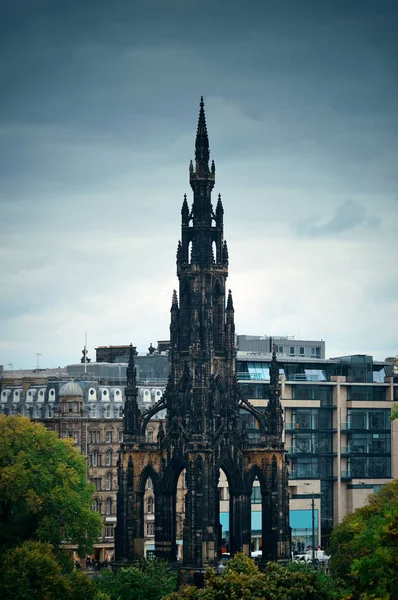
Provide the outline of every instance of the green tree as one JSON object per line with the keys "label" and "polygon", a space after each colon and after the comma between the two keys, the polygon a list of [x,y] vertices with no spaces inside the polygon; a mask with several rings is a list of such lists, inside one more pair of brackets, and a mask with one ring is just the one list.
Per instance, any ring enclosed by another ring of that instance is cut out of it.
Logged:
{"label": "green tree", "polygon": [[110,600],[109,595],[98,593],[95,585],[83,572],[74,570],[67,573],[62,573],[62,566],[59,561],[59,556],[54,555],[54,550],[50,544],[36,541],[25,541],[21,545],[6,552],[2,559],[0,574],[0,598],[20,600]]}
{"label": "green tree", "polygon": [[61,576],[61,567],[53,553],[51,545],[38,542],[28,541],[23,543],[20,547],[14,548],[5,553],[2,561],[0,573],[0,597],[16,600],[42,600],[56,600],[60,598],[65,598],[68,593],[68,588],[65,578]]}
{"label": "green tree", "polygon": [[77,545],[80,556],[91,551],[93,543],[100,533],[101,523],[100,515],[91,510],[91,504],[94,487],[87,483],[86,464],[85,458],[75,450],[69,440],[61,440],[58,436],[41,425],[33,423],[27,418],[0,416],[0,552],[2,553],[26,540],[36,540],[52,544],[57,549],[63,539]]}
{"label": "green tree", "polygon": [[351,598],[364,600],[375,599],[391,600],[398,597],[398,479],[384,486],[379,492],[369,497],[366,505],[350,514],[333,530],[330,541],[331,563],[331,569],[333,574],[343,579],[350,590]]}
{"label": "green tree", "polygon": [[97,589],[101,592],[108,594],[111,600],[159,600],[176,588],[177,576],[175,572],[171,570],[166,562],[156,558],[138,560],[137,566],[131,567],[127,567],[119,569],[115,572],[109,569],[102,571],[95,582]]}
{"label": "green tree", "polygon": [[203,589],[198,589],[192,586],[185,586],[178,592],[170,594],[165,600],[305,600],[336,600],[341,597],[332,580],[321,572],[313,570],[305,565],[294,564],[287,566],[281,566],[275,563],[269,563],[264,572],[260,572],[253,560],[241,554],[236,554],[228,563],[223,575],[217,575],[213,570],[208,570],[205,577],[205,585]]}

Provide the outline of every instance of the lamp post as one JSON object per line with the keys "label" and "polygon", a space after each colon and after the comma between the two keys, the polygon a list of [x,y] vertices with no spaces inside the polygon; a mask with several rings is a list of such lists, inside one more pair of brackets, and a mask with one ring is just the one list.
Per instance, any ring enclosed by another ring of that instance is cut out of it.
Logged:
{"label": "lamp post", "polygon": [[[311,495],[311,503],[312,525],[312,564],[316,563],[315,562],[315,496],[314,492],[311,492],[310,497]],[[305,483],[304,486],[310,485],[309,483]],[[320,497],[322,493],[320,491],[319,495]]]}
{"label": "lamp post", "polygon": [[311,506],[312,510],[312,564],[316,563],[315,562],[315,510],[314,493],[311,494],[312,498]]}

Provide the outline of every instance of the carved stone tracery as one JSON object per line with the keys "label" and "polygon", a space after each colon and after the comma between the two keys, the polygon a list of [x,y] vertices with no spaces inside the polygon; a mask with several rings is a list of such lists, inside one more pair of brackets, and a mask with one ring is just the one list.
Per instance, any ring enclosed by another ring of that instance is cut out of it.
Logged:
{"label": "carved stone tracery", "polygon": [[[288,558],[290,554],[290,535],[288,523],[287,466],[282,438],[282,410],[280,401],[279,368],[274,351],[270,371],[270,397],[265,414],[253,407],[242,395],[237,382],[234,313],[231,290],[226,296],[226,281],[228,274],[228,251],[223,235],[223,208],[220,195],[215,213],[210,199],[215,180],[214,162],[209,170],[209,147],[203,99],[201,99],[195,150],[195,166],[191,163],[189,173],[194,202],[190,211],[185,195],[181,213],[181,239],[178,244],[177,259],[177,274],[179,281],[179,305],[176,291],[172,297],[170,335],[170,373],[164,396],[154,408],[142,415],[138,409],[133,346],[130,351],[124,420],[124,441],[121,445],[118,468],[119,489],[117,506],[116,561],[131,562],[144,554],[144,516],[143,497],[147,476],[152,478],[155,497],[155,551],[158,556],[174,561],[176,557],[176,494],[178,478],[184,469],[186,478],[185,517],[183,540],[183,562],[186,567],[199,568],[215,565],[220,554],[219,494],[217,488],[220,469],[226,473],[230,491],[230,545],[232,553],[239,551],[250,552],[251,519],[251,494],[253,482],[257,476],[261,488],[263,560]],[[160,428],[156,444],[145,442],[145,428],[150,418],[165,407],[167,416],[165,426]],[[261,441],[251,442],[240,412],[243,408],[257,420]]]}

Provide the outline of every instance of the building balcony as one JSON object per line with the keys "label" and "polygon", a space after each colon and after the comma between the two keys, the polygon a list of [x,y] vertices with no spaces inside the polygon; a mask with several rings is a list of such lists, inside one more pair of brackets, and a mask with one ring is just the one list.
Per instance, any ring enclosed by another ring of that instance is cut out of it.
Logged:
{"label": "building balcony", "polygon": [[316,449],[308,450],[303,450],[299,448],[296,447],[286,446],[285,449],[288,455],[288,456],[295,455],[321,456],[333,456],[337,455],[337,453],[332,451],[315,450]]}

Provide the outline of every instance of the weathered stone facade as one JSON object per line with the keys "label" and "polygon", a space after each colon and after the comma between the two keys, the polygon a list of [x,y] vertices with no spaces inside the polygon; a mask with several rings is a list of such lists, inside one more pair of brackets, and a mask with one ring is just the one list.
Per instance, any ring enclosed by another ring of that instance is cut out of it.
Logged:
{"label": "weathered stone facade", "polygon": [[[179,281],[179,301],[175,290],[172,297],[170,335],[170,373],[165,393],[157,405],[142,415],[138,408],[133,346],[130,351],[124,418],[124,441],[121,445],[118,469],[117,524],[115,540],[117,562],[131,562],[144,554],[144,495],[147,478],[152,479],[155,498],[155,550],[157,555],[172,561],[176,559],[176,519],[177,483],[181,473],[185,470],[185,517],[183,539],[183,563],[186,568],[201,568],[215,565],[221,552],[220,503],[218,488],[220,469],[224,471],[228,480],[230,496],[230,552],[250,552],[251,522],[251,497],[253,481],[257,478],[261,485],[263,561],[288,558],[290,554],[290,536],[287,486],[288,474],[282,435],[283,426],[279,382],[279,368],[274,352],[271,367],[270,398],[264,413],[248,403],[239,390],[236,375],[236,361],[234,311],[231,291],[226,295],[226,281],[228,274],[228,248],[223,236],[223,208],[220,194],[214,212],[211,200],[211,193],[215,183],[215,166],[213,160],[209,169],[209,144],[202,98],[200,108],[195,151],[195,166],[191,163],[189,169],[193,200],[191,210],[185,195],[182,207],[182,231],[177,250],[177,274]],[[156,444],[146,441],[145,430],[150,418],[165,407],[167,411],[166,425],[160,427]],[[250,442],[240,413],[243,409],[255,416],[260,432],[260,441]]]}

